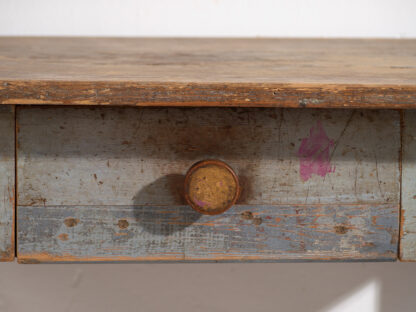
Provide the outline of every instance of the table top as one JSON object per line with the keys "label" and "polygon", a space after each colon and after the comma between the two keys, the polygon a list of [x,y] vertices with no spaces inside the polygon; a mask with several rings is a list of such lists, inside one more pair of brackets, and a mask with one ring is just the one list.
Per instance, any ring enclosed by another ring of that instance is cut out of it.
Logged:
{"label": "table top", "polygon": [[416,108],[416,40],[393,39],[221,39],[111,38],[76,38],[0,37],[0,104],[94,105],[179,106],[317,107],[332,108]]}

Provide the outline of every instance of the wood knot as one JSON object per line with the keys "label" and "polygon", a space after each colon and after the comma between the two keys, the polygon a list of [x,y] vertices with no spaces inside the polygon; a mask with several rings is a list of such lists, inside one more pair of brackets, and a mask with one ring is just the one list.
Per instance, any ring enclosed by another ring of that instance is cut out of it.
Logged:
{"label": "wood knot", "polygon": [[241,218],[245,220],[251,220],[253,219],[253,215],[251,211],[243,211],[245,212],[241,213]]}
{"label": "wood knot", "polygon": [[79,219],[72,218],[68,218],[64,220],[64,224],[68,227],[72,227],[76,226],[79,222]]}
{"label": "wood knot", "polygon": [[243,211],[245,212],[241,213],[241,218],[245,220],[252,220],[252,224],[257,225],[261,225],[263,221],[261,217],[254,217],[253,213],[250,211]]}
{"label": "wood knot", "polygon": [[339,234],[343,234],[347,233],[348,230],[347,227],[346,227],[342,225],[338,225],[340,226],[335,226],[334,228],[336,233]]}
{"label": "wood knot", "polygon": [[254,217],[256,218],[253,218],[253,224],[256,225],[261,225],[262,223],[262,218],[258,217]]}
{"label": "wood knot", "polygon": [[118,221],[118,225],[120,229],[124,229],[128,228],[129,224],[127,220],[123,219],[121,219]]}

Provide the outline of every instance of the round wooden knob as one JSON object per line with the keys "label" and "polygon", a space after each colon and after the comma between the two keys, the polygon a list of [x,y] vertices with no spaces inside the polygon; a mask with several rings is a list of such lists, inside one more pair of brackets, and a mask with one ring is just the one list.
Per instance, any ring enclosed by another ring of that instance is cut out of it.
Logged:
{"label": "round wooden knob", "polygon": [[212,215],[221,214],[234,205],[238,198],[240,191],[238,179],[235,173],[230,166],[223,162],[218,160],[205,160],[195,163],[188,171],[185,178],[185,198],[189,205],[195,210],[203,214]]}

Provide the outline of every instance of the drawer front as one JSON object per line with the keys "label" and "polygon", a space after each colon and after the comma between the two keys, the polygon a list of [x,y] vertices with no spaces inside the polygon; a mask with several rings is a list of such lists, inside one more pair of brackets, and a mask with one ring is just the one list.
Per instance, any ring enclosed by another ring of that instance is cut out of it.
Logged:
{"label": "drawer front", "polygon": [[15,256],[14,221],[15,193],[15,110],[13,106],[2,106],[0,109],[0,189],[1,198],[0,203],[0,261],[13,261]]}
{"label": "drawer front", "polygon": [[[395,259],[397,255],[400,188],[399,156],[400,152],[400,130],[399,113],[391,111],[191,108],[161,109],[139,108],[78,108],[24,107],[17,110],[18,134],[17,164],[18,180],[18,258],[22,262],[75,261],[194,260],[258,260]],[[213,216],[200,215],[185,204],[183,196],[184,174],[194,162],[209,158],[222,159],[234,169],[240,180],[242,192],[236,205],[221,215]]]}

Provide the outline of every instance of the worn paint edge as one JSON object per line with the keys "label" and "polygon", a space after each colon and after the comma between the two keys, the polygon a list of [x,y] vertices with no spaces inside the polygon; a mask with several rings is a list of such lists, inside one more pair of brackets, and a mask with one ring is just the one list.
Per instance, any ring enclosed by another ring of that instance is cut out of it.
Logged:
{"label": "worn paint edge", "polygon": [[44,252],[40,253],[22,254],[21,253],[17,259],[20,264],[56,263],[65,263],[72,262],[77,263],[81,262],[85,263],[120,262],[130,262],[167,263],[176,262],[181,263],[218,262],[318,262],[337,261],[342,262],[381,261],[396,261],[398,256],[394,253],[387,253],[380,257],[378,254],[369,254],[364,257],[359,257],[355,256],[351,258],[331,257],[311,257],[293,258],[289,257],[285,258],[280,257],[248,256],[225,256],[213,258],[184,259],[182,255],[174,256],[146,257],[118,257],[114,256],[110,257],[77,257],[70,255],[57,256]]}
{"label": "worn paint edge", "polygon": [[403,108],[407,109],[416,108],[416,85],[408,84],[371,85],[367,84],[283,83],[254,83],[220,82],[216,83],[155,81],[154,82],[118,81],[62,81],[40,80],[0,80],[0,104],[37,105],[74,105],[147,106],[170,106],[189,107],[196,106],[219,107],[281,107],[304,108],[365,108],[382,109]]}

